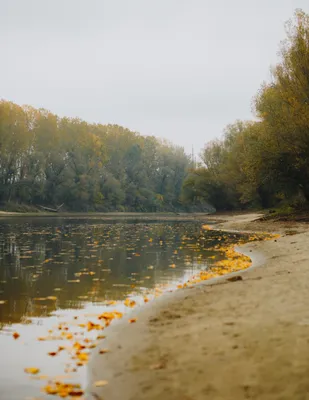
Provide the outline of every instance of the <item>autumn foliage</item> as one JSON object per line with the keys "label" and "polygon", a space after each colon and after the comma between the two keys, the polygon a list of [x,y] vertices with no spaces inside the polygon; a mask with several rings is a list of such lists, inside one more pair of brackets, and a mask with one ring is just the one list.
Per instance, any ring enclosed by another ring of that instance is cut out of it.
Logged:
{"label": "autumn foliage", "polygon": [[199,167],[192,171],[185,183],[185,195],[195,201],[206,198],[218,209],[229,209],[251,207],[272,207],[282,203],[297,205],[306,205],[309,201],[309,16],[297,9],[294,19],[286,24],[287,39],[282,42],[280,50],[280,62],[272,68],[272,81],[263,84],[253,101],[253,107],[257,118],[253,121],[237,121],[226,128],[222,139],[207,144],[201,156],[202,162]]}

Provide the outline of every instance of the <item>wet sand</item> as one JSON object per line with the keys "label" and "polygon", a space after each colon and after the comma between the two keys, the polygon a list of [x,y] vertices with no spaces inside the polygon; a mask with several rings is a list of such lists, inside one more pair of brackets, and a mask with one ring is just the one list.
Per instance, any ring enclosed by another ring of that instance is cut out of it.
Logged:
{"label": "wet sand", "polygon": [[[138,321],[134,324],[123,321],[111,327],[106,339],[100,344],[100,348],[107,348],[111,351],[102,355],[95,349],[89,368],[90,380],[87,399],[124,400],[214,400],[257,399],[304,400],[309,398],[309,226],[305,224],[260,222],[251,222],[258,217],[253,214],[222,216],[225,221],[219,224],[219,229],[264,232],[280,232],[282,237],[263,242],[254,242],[241,247],[244,253],[252,256],[255,266],[236,275],[242,275],[243,280],[231,282],[225,277],[165,295],[143,308],[138,314]],[[95,388],[93,382],[106,379],[108,384],[101,388]]]}

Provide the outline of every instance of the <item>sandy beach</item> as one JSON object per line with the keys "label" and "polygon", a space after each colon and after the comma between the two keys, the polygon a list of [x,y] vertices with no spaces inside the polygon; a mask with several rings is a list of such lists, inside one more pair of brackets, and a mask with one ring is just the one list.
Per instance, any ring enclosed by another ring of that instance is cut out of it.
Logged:
{"label": "sandy beach", "polygon": [[[202,400],[259,399],[302,400],[309,399],[309,307],[309,228],[308,224],[261,222],[255,222],[258,214],[243,214],[223,217],[217,229],[280,233],[281,237],[270,241],[249,243],[241,247],[241,251],[252,257],[255,266],[240,273],[242,280],[231,282],[226,277],[164,295],[140,310],[134,310],[139,320],[134,324],[123,321],[110,328],[106,338],[98,347],[110,350],[104,355],[94,351],[89,367],[89,383],[87,400]],[[93,382],[107,379],[108,385],[96,389]]]}

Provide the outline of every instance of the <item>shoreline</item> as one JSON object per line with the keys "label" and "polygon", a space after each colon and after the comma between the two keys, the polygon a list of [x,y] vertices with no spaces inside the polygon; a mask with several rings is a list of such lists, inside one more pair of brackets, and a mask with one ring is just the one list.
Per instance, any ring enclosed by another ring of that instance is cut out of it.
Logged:
{"label": "shoreline", "polygon": [[153,212],[155,213],[146,212],[72,212],[55,213],[49,212],[12,212],[0,211],[0,219],[11,218],[48,218],[71,219],[84,219],[121,220],[133,220],[137,219],[139,220],[178,221],[203,221],[208,220],[209,216],[212,216],[211,221],[216,221],[212,214],[202,213],[183,213],[161,212]]}
{"label": "shoreline", "polygon": [[[245,352],[254,345],[254,353],[260,353],[255,349],[267,347],[270,336],[260,334],[258,330],[252,329],[258,319],[260,324],[264,317],[253,313],[257,309],[265,307],[270,313],[280,305],[268,309],[266,300],[269,293],[269,275],[271,270],[275,277],[275,282],[287,276],[281,265],[290,252],[286,242],[302,245],[298,241],[304,241],[302,252],[306,252],[309,241],[308,227],[303,224],[280,224],[253,222],[258,216],[256,213],[236,216],[223,216],[216,227],[220,230],[232,230],[273,232],[278,231],[282,234],[281,238],[268,241],[247,243],[240,248],[242,253],[254,258],[252,267],[232,274],[242,275],[243,280],[238,282],[227,282],[231,274],[165,295],[157,299],[142,310],[134,310],[131,315],[139,314],[137,324],[125,324],[125,320],[109,328],[107,338],[100,343],[97,349],[107,348],[111,351],[103,355],[93,354],[89,365],[90,381],[87,392],[87,399],[125,400],[138,399],[184,400],[209,398],[214,399],[257,398],[300,398],[295,393],[299,380],[288,388],[290,397],[284,397],[282,385],[282,372],[279,379],[268,379],[269,386],[279,384],[278,397],[270,395],[264,388],[265,378],[259,383],[258,369],[261,375],[268,364],[267,355],[272,359],[283,354],[271,354],[270,348],[262,351],[257,360]],[[276,315],[265,315],[265,329],[276,320]],[[101,388],[94,388],[92,383],[98,380],[107,380],[109,384]],[[292,227],[298,233],[294,236],[284,235]],[[279,331],[277,336],[284,331],[275,325],[272,335]],[[276,289],[282,297],[282,288],[277,284]],[[246,395],[247,391],[258,394],[250,397]],[[279,260],[281,256],[282,261],[274,266],[274,260]],[[212,216],[217,222],[221,216]],[[239,323],[243,324],[243,329],[238,328]],[[256,254],[262,255],[256,258]]]}

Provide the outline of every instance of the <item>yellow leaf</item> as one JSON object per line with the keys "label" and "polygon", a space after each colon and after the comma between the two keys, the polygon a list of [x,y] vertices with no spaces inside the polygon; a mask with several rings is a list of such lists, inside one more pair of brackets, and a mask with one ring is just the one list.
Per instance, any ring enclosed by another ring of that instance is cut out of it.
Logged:
{"label": "yellow leaf", "polygon": [[28,367],[30,368],[25,368],[24,370],[26,373],[35,375],[39,373],[41,371],[37,368],[33,367]]}

